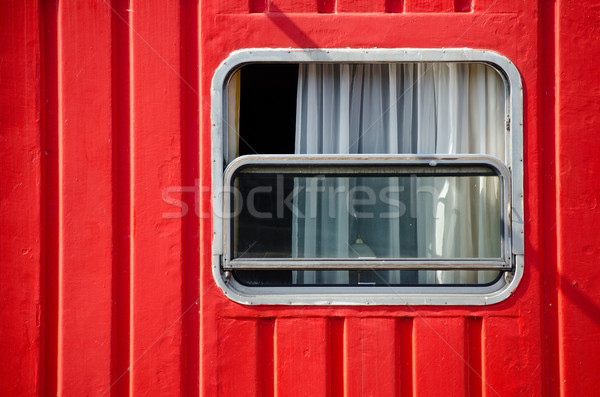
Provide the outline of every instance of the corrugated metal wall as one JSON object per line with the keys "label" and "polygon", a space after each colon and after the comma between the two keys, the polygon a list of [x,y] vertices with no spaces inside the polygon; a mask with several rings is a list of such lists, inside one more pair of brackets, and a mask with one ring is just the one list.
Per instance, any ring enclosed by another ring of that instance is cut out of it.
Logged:
{"label": "corrugated metal wall", "polygon": [[[486,0],[272,1],[107,1],[2,1],[0,5],[0,395],[248,395],[497,396],[533,395],[568,396],[593,395],[599,387],[597,356],[600,352],[599,198],[600,104],[597,80],[600,44],[597,38],[599,6],[562,0],[536,3]],[[523,76],[525,104],[526,273],[513,298],[492,307],[245,307],[229,301],[215,285],[211,273],[211,219],[196,214],[210,213],[209,194],[198,187],[210,185],[210,84],[215,68],[232,51],[243,47],[469,47],[496,50],[513,60]],[[188,216],[177,218],[173,199],[187,203]]]}
{"label": "corrugated metal wall", "polygon": [[[43,391],[44,395],[177,394],[198,395],[199,382],[199,237],[198,218],[166,219],[161,214],[172,209],[162,200],[165,187],[193,186],[198,174],[198,3],[177,3],[110,1],[53,2],[4,2],[2,8],[3,124],[2,130],[3,256],[2,288],[3,324],[2,353],[11,360],[2,360],[2,395],[28,395]],[[188,198],[193,209],[193,194]]]}

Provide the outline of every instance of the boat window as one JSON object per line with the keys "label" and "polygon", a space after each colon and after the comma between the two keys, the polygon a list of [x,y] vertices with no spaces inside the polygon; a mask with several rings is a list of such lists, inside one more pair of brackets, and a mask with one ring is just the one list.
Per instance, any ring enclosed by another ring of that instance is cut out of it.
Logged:
{"label": "boat window", "polygon": [[376,295],[387,288],[403,291],[473,291],[478,293],[501,289],[514,272],[512,194],[514,176],[511,172],[512,146],[507,129],[510,125],[510,90],[505,76],[496,68],[484,62],[419,62],[337,63],[311,62],[283,63],[259,62],[241,66],[228,75],[224,93],[223,164],[221,202],[222,251],[218,267],[225,280],[248,292],[287,291],[292,294],[310,292],[372,290]]}

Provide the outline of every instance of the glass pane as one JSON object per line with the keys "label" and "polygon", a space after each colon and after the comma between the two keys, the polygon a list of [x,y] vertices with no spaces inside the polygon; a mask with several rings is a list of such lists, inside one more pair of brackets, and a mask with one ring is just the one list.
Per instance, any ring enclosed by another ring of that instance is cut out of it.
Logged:
{"label": "glass pane", "polygon": [[440,258],[448,259],[467,258],[502,258],[501,182],[492,169],[480,168],[453,174],[444,173],[362,174],[343,175],[337,174],[308,175],[298,173],[256,172],[240,172],[234,180],[232,198],[235,210],[230,220],[232,233],[232,258]]}

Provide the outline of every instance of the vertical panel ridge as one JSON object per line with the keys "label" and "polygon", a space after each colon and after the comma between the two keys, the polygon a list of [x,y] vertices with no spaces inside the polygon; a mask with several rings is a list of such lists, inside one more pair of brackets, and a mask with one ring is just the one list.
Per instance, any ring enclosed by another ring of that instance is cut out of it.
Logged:
{"label": "vertical panel ridge", "polygon": [[181,185],[181,98],[181,3],[170,7],[162,3],[131,0],[130,5],[130,84],[131,116],[130,137],[131,219],[130,316],[130,393],[137,394],[152,390],[153,394],[181,393],[183,318],[182,310],[182,227],[181,216],[164,200],[165,194]]}
{"label": "vertical panel ridge", "polygon": [[330,318],[328,322],[328,386],[328,395],[333,396],[344,396],[344,338],[345,318]]}
{"label": "vertical panel ridge", "polygon": [[[134,47],[133,40],[134,36],[132,16],[134,15],[128,10],[128,16],[127,21],[128,25],[128,82],[129,102],[128,106],[129,118],[129,150],[128,157],[129,171],[128,175],[129,179],[129,188],[128,186],[129,197],[129,285],[128,289],[129,293],[129,300],[128,304],[129,310],[129,336],[128,340],[129,354],[128,381],[129,385],[128,395],[133,396],[132,368],[135,362],[135,356],[133,340],[134,336],[134,317],[133,313],[134,301],[133,290],[134,282],[133,277],[135,252],[134,235],[135,234],[134,211],[135,196],[134,171],[135,166],[134,157],[134,75]],[[131,6],[131,0],[127,0],[128,5]]]}
{"label": "vertical panel ridge", "polygon": [[[199,1],[182,1],[181,11],[182,39],[181,53],[182,61],[182,136],[181,155],[183,191],[189,193],[182,198],[187,204],[187,214],[183,214],[182,226],[183,278],[182,298],[183,328],[182,353],[183,383],[182,388],[184,395],[197,396],[199,392],[199,312],[198,308],[199,300],[200,276],[199,249],[200,245],[199,232],[199,223],[195,201],[199,193],[197,185],[199,178],[199,108],[200,104],[199,91],[199,53],[198,40],[199,30],[198,11]],[[195,305],[197,309],[189,309]]]}
{"label": "vertical panel ridge", "polygon": [[58,217],[58,174],[59,170],[58,135],[58,32],[57,27],[58,1],[46,1],[41,3],[40,26],[42,87],[42,198],[42,222],[43,226],[42,243],[43,256],[42,261],[42,313],[41,332],[42,336],[41,363],[41,384],[44,395],[57,395],[58,355],[58,251],[59,238]]}
{"label": "vertical panel ridge", "polygon": [[407,12],[430,12],[435,13],[454,12],[456,9],[455,0],[407,0],[404,7]]}
{"label": "vertical panel ridge", "polygon": [[131,200],[130,193],[130,102],[129,28],[128,23],[129,16],[127,0],[113,0],[112,6],[113,44],[113,185],[113,214],[114,218],[113,241],[114,252],[113,275],[113,372],[111,378],[111,394],[122,396],[129,395],[130,340],[130,244],[131,240],[130,217]]}
{"label": "vertical panel ridge", "polygon": [[397,388],[399,396],[404,397],[413,396],[413,380],[415,376],[414,372],[413,357],[413,318],[399,318],[396,322],[397,331],[396,348],[396,353],[397,357],[396,361],[397,365],[396,372],[398,374],[397,379]]}
{"label": "vertical panel ridge", "polygon": [[0,17],[0,52],[2,60],[0,64],[0,303],[0,356],[0,396],[23,395],[40,395],[40,369],[41,339],[40,331],[41,277],[43,254],[41,243],[43,232],[43,185],[40,187],[43,154],[41,136],[43,127],[40,118],[43,88],[40,76],[40,5],[38,1],[22,2],[3,2]]}
{"label": "vertical panel ridge", "polygon": [[455,10],[453,11],[458,12],[471,12],[473,9],[473,1],[475,0],[454,0]]}
{"label": "vertical panel ridge", "polygon": [[379,396],[394,396],[398,394],[397,349],[396,350],[398,336],[397,321],[394,317],[347,317],[345,323],[344,347],[345,351],[345,396],[362,396],[366,395]]}
{"label": "vertical panel ridge", "polygon": [[538,134],[541,140],[540,144],[541,170],[540,180],[541,188],[540,194],[544,197],[544,205],[540,205],[538,217],[540,223],[539,228],[541,232],[541,254],[542,268],[541,274],[542,295],[541,300],[542,306],[540,312],[542,317],[541,326],[544,347],[543,352],[543,367],[544,381],[542,387],[545,395],[556,397],[560,394],[560,365],[559,336],[558,301],[558,255],[556,247],[558,243],[557,230],[557,190],[556,186],[557,174],[557,155],[556,140],[557,114],[556,109],[558,98],[556,94],[556,88],[558,84],[556,71],[557,53],[557,20],[556,3],[540,1],[539,36],[541,41],[539,45],[540,90],[539,97],[540,114],[545,116],[540,118]]}
{"label": "vertical panel ridge", "polygon": [[404,0],[386,0],[385,7],[385,11],[388,13],[403,13],[404,11]]}
{"label": "vertical panel ridge", "polygon": [[317,4],[318,12],[321,13],[335,13],[336,11],[336,0],[318,0],[318,6]]}
{"label": "vertical panel ridge", "polygon": [[[86,395],[109,389],[112,369],[113,306],[111,302],[113,289],[114,241],[113,186],[113,83],[112,14],[109,6],[85,2],[76,4],[59,1],[58,28],[58,216],[59,251],[58,296],[58,394],[63,395]],[[87,357],[86,365],[81,365],[81,357]],[[86,382],[72,382],[79,378]]]}
{"label": "vertical panel ridge", "polygon": [[257,368],[258,368],[259,394],[262,397],[271,397],[275,395],[275,378],[276,374],[275,361],[275,319],[260,319],[258,325]]}
{"label": "vertical panel ridge", "polygon": [[[275,395],[282,396],[291,394],[299,396],[324,396],[327,390],[327,347],[325,343],[327,336],[327,319],[322,317],[308,318],[301,316],[277,319],[275,325],[275,347],[274,351],[275,361]],[[309,381],[299,382],[301,378]]]}
{"label": "vertical panel ridge", "polygon": [[249,5],[249,12],[252,13],[262,13],[266,11],[267,9],[267,0],[250,0]]}
{"label": "vertical panel ridge", "polygon": [[467,318],[465,326],[465,375],[465,383],[468,397],[478,397],[482,396],[483,373],[482,366],[482,318]]}

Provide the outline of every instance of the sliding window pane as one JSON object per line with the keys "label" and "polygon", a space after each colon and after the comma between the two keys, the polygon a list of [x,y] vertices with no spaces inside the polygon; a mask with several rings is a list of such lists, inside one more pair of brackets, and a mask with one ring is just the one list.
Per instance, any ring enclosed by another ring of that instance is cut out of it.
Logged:
{"label": "sliding window pane", "polygon": [[408,172],[394,173],[392,169],[385,173],[361,172],[323,174],[261,170],[239,172],[234,180],[231,197],[235,210],[230,218],[232,234],[232,258],[360,258],[435,258],[444,259],[477,258],[502,258],[502,245],[501,180],[491,168],[471,167],[463,169],[428,172]]}

